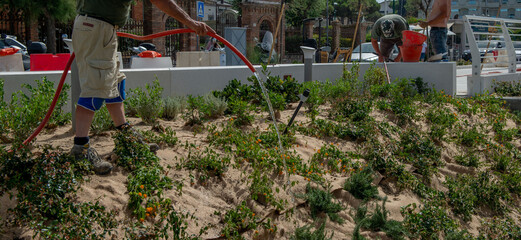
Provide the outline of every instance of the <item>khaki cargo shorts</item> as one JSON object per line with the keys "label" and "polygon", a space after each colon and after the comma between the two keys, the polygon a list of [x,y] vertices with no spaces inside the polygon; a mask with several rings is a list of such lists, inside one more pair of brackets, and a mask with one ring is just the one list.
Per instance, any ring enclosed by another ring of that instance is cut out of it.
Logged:
{"label": "khaki cargo shorts", "polygon": [[116,29],[112,24],[90,17],[78,15],[75,20],[72,37],[73,47],[78,68],[81,91],[80,97],[114,98],[119,96],[118,83],[124,79],[125,75],[119,72],[119,67],[120,63],[117,54],[117,40]]}

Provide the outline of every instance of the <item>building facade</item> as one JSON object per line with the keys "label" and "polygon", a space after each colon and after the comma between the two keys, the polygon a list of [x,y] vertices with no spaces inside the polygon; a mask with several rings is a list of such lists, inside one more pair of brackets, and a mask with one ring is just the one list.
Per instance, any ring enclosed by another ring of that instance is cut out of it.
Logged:
{"label": "building facade", "polygon": [[451,18],[459,18],[465,15],[471,15],[493,17],[506,18],[517,19],[521,19],[521,0],[453,0],[452,3]]}

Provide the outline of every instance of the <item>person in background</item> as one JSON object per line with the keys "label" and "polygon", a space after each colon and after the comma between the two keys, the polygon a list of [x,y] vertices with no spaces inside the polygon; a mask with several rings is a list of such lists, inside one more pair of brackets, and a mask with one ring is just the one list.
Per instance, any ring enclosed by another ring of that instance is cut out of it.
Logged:
{"label": "person in background", "polygon": [[[376,54],[380,57],[378,57],[378,62],[389,61],[390,56],[395,45],[398,47],[402,45],[402,31],[409,29],[409,25],[405,19],[399,15],[393,14],[389,14],[391,15],[386,15],[377,20],[373,26],[371,34],[371,42]],[[394,61],[398,63],[401,59],[401,52],[400,51]],[[378,40],[380,41],[378,44]]]}
{"label": "person in background", "polygon": [[[105,102],[116,129],[134,134],[126,120],[123,101],[125,100],[125,75],[119,72],[120,63],[117,56],[117,29],[125,25],[128,17],[133,0],[77,0],[77,15],[74,24],[72,40],[78,68],[81,93],[76,108],[74,145],[70,153],[78,160],[87,159],[92,163],[95,174],[109,174],[112,168],[112,164],[101,159],[94,148],[90,146],[89,132],[95,111],[99,110]],[[199,35],[204,36],[215,31],[206,24],[193,19],[172,0],[150,0],[150,2],[168,15],[174,18],[184,25],[193,30]]]}
{"label": "person in background", "polygon": [[428,16],[427,21],[420,21],[419,23],[422,28],[426,28],[430,25],[430,39],[435,55],[431,57],[428,61],[448,61],[448,54],[446,42],[447,42],[447,24],[450,17],[451,9],[451,0],[434,0],[432,8]]}
{"label": "person in background", "polygon": [[425,56],[427,44],[425,40],[422,44],[422,49],[420,59],[420,61],[425,61]]}

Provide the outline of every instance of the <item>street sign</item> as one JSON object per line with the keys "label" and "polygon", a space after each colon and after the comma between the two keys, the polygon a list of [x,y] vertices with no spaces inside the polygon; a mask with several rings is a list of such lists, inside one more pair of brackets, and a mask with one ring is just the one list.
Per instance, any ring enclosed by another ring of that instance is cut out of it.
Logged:
{"label": "street sign", "polygon": [[199,17],[203,18],[204,16],[204,2],[200,1],[197,1],[197,17]]}

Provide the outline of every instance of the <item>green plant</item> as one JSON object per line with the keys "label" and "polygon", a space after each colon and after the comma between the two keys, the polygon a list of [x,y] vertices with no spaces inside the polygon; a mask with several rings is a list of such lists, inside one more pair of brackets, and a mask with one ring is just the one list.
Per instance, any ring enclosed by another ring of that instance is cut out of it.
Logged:
{"label": "green plant", "polygon": [[95,113],[91,126],[90,130],[92,134],[96,135],[101,133],[105,131],[111,130],[114,127],[112,119],[106,107],[102,107],[102,108],[95,112]]}
{"label": "green plant", "polygon": [[235,118],[232,118],[233,124],[236,126],[242,126],[249,125],[254,121],[254,117],[250,112],[250,107],[247,102],[238,99],[232,98],[230,98],[229,107],[230,111],[235,115]]}
{"label": "green plant", "polygon": [[423,177],[428,183],[431,176],[437,172],[439,167],[444,165],[441,159],[441,150],[431,141],[427,138],[412,130],[409,130],[401,135],[400,143],[399,145],[400,147],[396,153],[398,157],[402,159],[406,162],[411,163]]}
{"label": "green plant", "polygon": [[161,115],[163,108],[161,94],[162,96],[163,89],[160,85],[157,76],[152,85],[146,83],[146,92],[139,88],[131,89],[129,92],[129,109],[135,110],[138,116],[146,123],[152,124],[156,122]]}
{"label": "green plant", "polygon": [[338,117],[349,119],[353,121],[358,122],[366,120],[371,112],[372,108],[372,101],[362,98],[353,98],[346,97],[338,99],[335,103],[333,103],[331,108],[330,117],[338,119]]}
{"label": "green plant", "polygon": [[199,175],[198,177],[200,182],[204,185],[210,178],[215,177],[219,177],[223,175],[226,170],[229,163],[230,163],[230,159],[226,156],[222,156],[213,150],[209,148],[205,148],[205,150],[201,152],[191,148],[188,155],[186,159],[182,161],[182,167],[183,167],[189,170],[193,170],[197,171]]}
{"label": "green plant", "polygon": [[162,144],[170,146],[175,146],[179,140],[176,136],[176,132],[170,127],[165,128],[167,129],[159,129],[159,133],[157,134],[152,131],[139,131],[144,137],[147,142]]}
{"label": "green plant", "polygon": [[461,215],[464,221],[468,221],[471,219],[471,215],[474,213],[475,209],[478,199],[473,193],[471,186],[469,185],[468,178],[461,178],[457,180],[449,178],[445,183],[448,189],[447,198],[448,196],[448,203],[452,206],[454,214]]}
{"label": "green plant", "polygon": [[511,82],[503,81],[495,81],[494,79],[493,83],[493,87],[495,92],[501,96],[521,96],[521,81],[515,81]]}
{"label": "green plant", "polygon": [[250,85],[242,84],[240,80],[234,79],[228,82],[228,83],[222,91],[215,91],[213,92],[214,96],[219,98],[223,98],[227,101],[229,101],[233,98],[234,99],[245,101],[251,101],[250,97],[252,93],[253,90]]}
{"label": "green plant", "polygon": [[425,115],[426,119],[431,123],[431,126],[429,135],[434,139],[440,141],[444,140],[446,134],[451,130],[458,120],[458,118],[448,110],[444,108],[440,107],[435,107],[429,109]]}
{"label": "green plant", "polygon": [[188,103],[187,110],[189,110],[185,112],[184,119],[186,122],[187,120],[186,125],[191,126],[198,125],[203,123],[203,114],[201,108],[201,107],[203,103],[203,98],[200,96],[195,97],[189,94],[187,102]]}
{"label": "green plant", "polygon": [[214,215],[221,216],[221,220],[224,224],[224,227],[221,231],[221,237],[228,239],[244,239],[244,237],[240,235],[246,231],[252,230],[256,230],[259,225],[271,232],[271,233],[276,232],[277,228],[269,222],[258,224],[259,219],[253,211],[247,206],[245,201],[244,201],[234,209],[228,210],[224,215],[219,212],[214,212]]}
{"label": "green plant", "polygon": [[163,115],[162,117],[169,120],[175,120],[177,116],[183,112],[186,108],[187,103],[185,97],[169,97],[165,99],[164,100],[164,104]]}
{"label": "green plant", "polygon": [[[0,140],[7,143],[11,142],[20,143],[24,141],[33,131],[38,125],[44,117],[53,99],[55,92],[54,83],[43,77],[42,80],[35,80],[35,86],[27,84],[21,84],[27,91],[18,91],[12,95],[10,103],[6,104],[2,101],[0,113],[0,127],[2,127],[2,133],[0,133]],[[53,128],[67,123],[71,117],[70,113],[65,113],[63,108],[68,98],[68,90],[70,86],[65,84],[59,98],[55,108],[46,126],[48,128]]]}
{"label": "green plant", "polygon": [[521,227],[511,218],[507,216],[502,218],[495,218],[497,217],[492,218],[482,219],[482,224],[479,230],[480,230],[479,239],[521,239]]}
{"label": "green plant", "polygon": [[368,216],[367,206],[359,206],[354,217],[356,225],[353,237],[360,239],[359,230],[360,228],[369,230],[374,231],[382,231],[386,233],[386,235],[392,239],[404,239],[404,236],[406,236],[406,231],[403,226],[402,223],[395,220],[388,220],[388,216],[389,212],[385,207],[385,202],[387,201],[387,197],[385,197],[382,202],[382,206],[375,204],[376,206],[374,212]]}
{"label": "green plant", "polygon": [[368,93],[372,86],[376,85],[379,86],[386,84],[386,73],[384,69],[380,67],[376,67],[376,62],[372,62],[368,70],[364,73],[363,91],[367,93]]}
{"label": "green plant", "polygon": [[341,204],[332,202],[332,194],[323,190],[318,189],[313,187],[312,188],[310,184],[306,184],[306,193],[304,197],[307,201],[310,207],[311,211],[311,215],[315,220],[320,213],[325,213],[333,221],[338,223],[342,223],[345,221],[337,213],[344,209]]}
{"label": "green plant", "polygon": [[410,204],[401,208],[401,213],[404,217],[403,224],[404,228],[409,232],[411,238],[416,239],[438,239],[440,234],[450,232],[454,232],[457,228],[457,224],[454,220],[450,218],[446,211],[440,203],[439,200],[431,200],[427,202],[417,210],[416,204]]}
{"label": "green plant", "polygon": [[200,111],[202,112],[205,119],[210,119],[208,118],[214,119],[219,117],[223,115],[225,111],[228,107],[226,100],[216,97],[212,94],[208,94],[203,96],[202,97],[202,103],[200,107]]}
{"label": "green plant", "polygon": [[314,230],[316,231],[311,231],[312,227],[311,225],[307,225],[302,227],[298,227],[290,238],[292,240],[331,240],[334,234],[332,231],[330,236],[327,236],[327,234],[325,230],[325,220],[319,227]]}
{"label": "green plant", "polygon": [[372,185],[374,172],[370,166],[367,166],[362,169],[353,173],[350,178],[348,178],[344,184],[344,189],[352,194],[358,199],[367,200],[378,197],[378,192],[377,187]]}
{"label": "green plant", "polygon": [[41,154],[33,158],[30,153],[23,150],[19,152],[15,151],[11,153],[0,151],[1,160],[0,167],[2,173],[0,194],[16,188],[16,197],[19,201],[16,206],[9,211],[10,224],[17,226],[25,226],[33,230],[33,237],[45,239],[87,238],[94,239],[109,238],[117,225],[113,217],[116,212],[107,210],[97,201],[85,203],[77,203],[75,195],[84,180],[84,176],[89,173],[89,164],[82,161],[75,161],[67,154],[63,154],[48,148],[44,148]]}
{"label": "green plant", "polygon": [[470,151],[466,153],[466,154],[453,157],[458,164],[469,167],[473,167],[477,168],[479,165],[479,158],[474,152]]}

